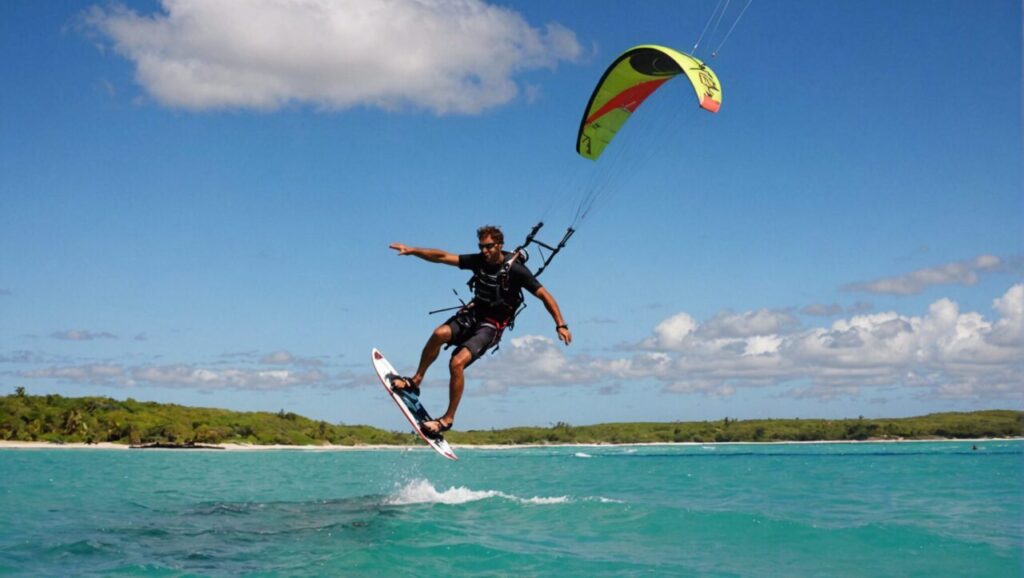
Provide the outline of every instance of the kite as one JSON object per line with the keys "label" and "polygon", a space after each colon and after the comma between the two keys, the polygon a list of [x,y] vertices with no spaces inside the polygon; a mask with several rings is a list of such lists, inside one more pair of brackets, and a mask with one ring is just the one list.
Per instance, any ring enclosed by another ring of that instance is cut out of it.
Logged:
{"label": "kite", "polygon": [[679,75],[685,75],[694,88],[700,107],[713,113],[719,110],[722,100],[721,86],[715,73],[699,59],[667,47],[654,45],[641,45],[629,49],[619,56],[608,68],[598,83],[585,110],[577,138],[577,152],[585,158],[596,160],[630,116],[649,96],[666,82]]}

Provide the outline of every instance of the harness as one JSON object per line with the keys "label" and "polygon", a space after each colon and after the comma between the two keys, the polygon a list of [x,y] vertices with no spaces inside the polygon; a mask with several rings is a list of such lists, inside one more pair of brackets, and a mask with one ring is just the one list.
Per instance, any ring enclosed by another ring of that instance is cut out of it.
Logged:
{"label": "harness", "polygon": [[[514,253],[505,253],[502,265],[496,270],[492,272],[487,272],[482,269],[476,270],[472,278],[467,282],[467,286],[474,295],[472,302],[494,309],[507,309],[513,318],[524,300],[521,288],[513,290],[511,286],[511,268],[516,261],[525,264],[528,259],[528,254],[524,251],[520,250]],[[501,328],[511,323],[511,318],[508,323],[503,324]]]}
{"label": "harness", "polygon": [[[494,308],[507,308],[510,314],[502,320],[487,316],[479,323],[493,327],[497,330],[489,348],[497,344],[506,328],[512,330],[517,317],[526,306],[521,287],[516,292],[511,289],[511,269],[514,263],[524,264],[530,259],[526,248],[532,244],[538,245],[543,263],[533,275],[538,278],[555,256],[566,244],[575,231],[572,227],[568,228],[559,243],[553,246],[536,239],[537,234],[545,223],[539,222],[533,227],[523,243],[511,253],[505,252],[503,263],[496,271],[489,273],[478,269],[466,284],[475,297],[467,304],[459,298],[460,306],[440,309],[428,312],[432,314],[459,309],[454,320],[460,324],[467,324],[467,328],[477,324],[477,312],[473,310],[478,305]],[[547,249],[549,254],[545,255],[543,249]],[[452,344],[446,344],[446,349]],[[492,352],[497,351],[497,346]]]}
{"label": "harness", "polygon": [[[484,350],[494,348],[492,353],[500,347],[498,345],[506,328],[511,329],[515,317],[509,317],[501,320],[490,317],[486,317],[478,321],[477,313],[474,309],[475,302],[472,302],[461,309],[454,317],[454,322],[458,324],[465,330],[470,330],[479,325],[492,327],[496,332]],[[446,350],[454,344],[448,342],[444,347]]]}

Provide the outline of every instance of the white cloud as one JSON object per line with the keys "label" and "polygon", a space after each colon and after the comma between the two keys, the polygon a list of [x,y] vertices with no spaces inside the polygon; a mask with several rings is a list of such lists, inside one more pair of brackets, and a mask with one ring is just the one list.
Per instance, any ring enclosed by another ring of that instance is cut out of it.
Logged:
{"label": "white cloud", "polygon": [[[409,106],[446,114],[472,114],[511,101],[521,91],[513,76],[525,70],[552,67],[579,57],[581,49],[572,31],[554,22],[535,28],[515,11],[478,0],[256,0],[243,3],[231,0],[162,0],[163,11],[145,16],[123,7],[91,9],[84,18],[88,26],[112,40],[115,51],[135,63],[137,80],[161,105],[196,110],[226,108],[273,110],[292,103],[306,103],[329,109],[371,106],[392,110]],[[536,98],[539,88],[526,86],[528,98]]]}
{"label": "white cloud", "polygon": [[659,323],[654,330],[654,336],[643,344],[646,348],[669,349],[674,349],[682,346],[687,338],[697,328],[697,323],[688,313],[678,313]]}
{"label": "white cloud", "polygon": [[122,357],[119,361],[109,360],[100,361],[21,350],[7,355],[0,354],[0,363],[21,366],[0,373],[30,379],[48,380],[76,386],[91,385],[110,387],[152,387],[205,390],[276,390],[300,387],[342,388],[361,387],[377,381],[375,376],[370,380],[347,369],[337,370],[337,364],[329,364],[321,359],[296,355],[283,349],[264,354],[254,350],[221,354],[217,360],[205,363],[158,363],[159,356],[150,357],[145,361],[131,362],[132,356]]}
{"label": "white cloud", "polygon": [[791,331],[799,326],[799,321],[789,312],[766,310],[762,310],[740,313],[729,311],[720,312],[704,323],[699,323],[691,316],[685,312],[676,314],[664,320],[655,327],[653,336],[640,344],[640,348],[673,351],[684,351],[701,344],[715,348],[737,345],[737,338],[752,337],[751,348],[743,347],[743,351],[763,353],[763,348],[771,346],[772,336]]}
{"label": "white cloud", "polygon": [[220,357],[253,363],[258,363],[264,365],[275,365],[305,367],[323,367],[325,364],[322,360],[314,358],[297,356],[286,350],[279,350],[265,354],[261,354],[257,352],[241,352],[225,354]]}
{"label": "white cloud", "polygon": [[480,364],[478,373],[471,377],[483,381],[483,391],[491,393],[505,391],[509,383],[531,386],[545,385],[562,385],[588,383],[598,380],[600,376],[585,364],[579,364],[567,358],[561,349],[562,345],[546,337],[534,335],[526,335],[508,338],[502,342],[499,354]]}
{"label": "white cloud", "polygon": [[700,326],[700,331],[703,336],[711,338],[760,336],[773,334],[784,333],[796,327],[799,323],[797,319],[787,312],[767,310],[761,310],[736,314],[730,311],[721,312]]}
{"label": "white cloud", "polygon": [[[654,382],[668,392],[723,396],[735,395],[747,387],[790,386],[789,397],[832,399],[903,389],[920,398],[956,398],[1024,401],[1024,284],[1015,284],[992,302],[995,319],[977,312],[963,311],[952,299],[938,299],[920,316],[891,311],[849,316],[821,326],[797,326],[786,312],[757,311],[742,313],[722,312],[701,322],[685,312],[674,314],[655,326],[650,337],[621,350],[619,356],[600,357],[582,354],[548,337],[535,335],[507,336],[498,355],[482,359],[468,374],[475,391],[500,393],[514,386],[540,387],[578,385],[592,386],[608,394],[637,383]],[[111,386],[146,386],[201,389],[269,390],[308,386],[330,388],[376,386],[372,371],[359,369],[332,375],[288,352],[234,354],[229,367],[218,364],[121,365],[113,363],[78,363],[22,351],[0,357],[0,363],[50,366],[14,373],[20,377],[57,380],[66,383]],[[446,373],[438,367],[439,379]]]}
{"label": "white cloud", "polygon": [[171,365],[139,368],[132,372],[132,378],[136,383],[157,386],[180,387],[209,390],[218,389],[271,390],[318,384],[326,380],[326,375],[318,371],[297,372],[285,370],[219,369],[215,370],[185,365]]}
{"label": "white cloud", "polygon": [[908,388],[921,397],[949,397],[1024,400],[1024,284],[1016,284],[992,304],[1000,318],[992,322],[977,312],[963,312],[951,299],[937,299],[923,316],[884,312],[841,319],[822,327],[795,327],[786,314],[761,311],[742,314],[720,313],[702,324],[686,313],[677,313],[655,326],[652,336],[635,346],[643,351],[618,359],[567,355],[568,349],[545,336],[518,336],[502,346],[501,353],[479,369],[473,379],[481,379],[489,391],[502,391],[510,386],[586,384],[600,385],[653,379],[670,392],[726,396],[735,394],[740,388],[792,384],[791,396],[829,398],[858,395],[866,388]]}
{"label": "white cloud", "polygon": [[123,386],[131,384],[123,367],[115,364],[86,364],[77,366],[54,367],[21,372],[19,376],[27,378],[48,378],[70,383],[87,383],[108,386]]}
{"label": "white cloud", "polygon": [[993,307],[1002,315],[1002,319],[996,322],[992,332],[992,342],[1001,345],[1011,347],[1015,344],[1019,345],[1024,339],[1024,284],[1017,284],[1004,295],[993,302]]}
{"label": "white cloud", "polygon": [[880,279],[864,283],[853,283],[845,286],[843,290],[878,294],[912,295],[918,294],[934,285],[960,285],[973,286],[978,282],[979,274],[1000,270],[1005,264],[1000,258],[992,255],[981,255],[971,260],[945,264],[937,267],[920,269],[901,276]]}
{"label": "white cloud", "polygon": [[333,379],[319,369],[300,371],[285,369],[266,370],[246,368],[211,368],[186,364],[127,366],[116,364],[93,363],[67,366],[60,366],[22,371],[17,374],[22,378],[50,379],[74,385],[94,385],[112,387],[132,387],[141,386],[209,390],[235,389],[240,390],[274,390],[305,386],[342,387],[349,385],[352,375],[343,375]]}

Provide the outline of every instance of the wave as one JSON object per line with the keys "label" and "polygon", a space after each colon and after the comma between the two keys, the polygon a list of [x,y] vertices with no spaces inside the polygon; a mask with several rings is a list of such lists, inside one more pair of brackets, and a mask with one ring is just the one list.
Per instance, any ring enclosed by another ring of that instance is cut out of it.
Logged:
{"label": "wave", "polygon": [[63,543],[52,546],[47,550],[49,554],[55,556],[99,556],[111,552],[111,545],[100,541],[89,539],[85,539],[72,542]]}
{"label": "wave", "polygon": [[441,492],[425,479],[417,479],[409,482],[394,493],[384,499],[384,504],[395,506],[422,504],[437,504],[456,505],[490,499],[501,499],[526,504],[547,505],[568,503],[572,501],[569,496],[546,497],[536,496],[529,498],[524,498],[494,490],[474,490],[464,487],[451,487]]}
{"label": "wave", "polygon": [[582,452],[577,452],[573,454],[573,456],[579,458],[592,458],[593,456],[589,454]]}

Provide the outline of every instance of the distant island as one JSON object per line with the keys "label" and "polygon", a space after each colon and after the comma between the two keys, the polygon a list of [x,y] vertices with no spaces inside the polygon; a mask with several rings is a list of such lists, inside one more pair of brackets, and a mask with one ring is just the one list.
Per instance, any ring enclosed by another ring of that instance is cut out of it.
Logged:
{"label": "distant island", "polygon": [[[240,444],[306,446],[414,445],[420,441],[411,433],[388,431],[365,425],[345,425],[313,420],[290,412],[244,412],[98,397],[69,398],[58,395],[29,396],[19,387],[15,394],[0,397],[0,441],[68,443],[94,443],[107,442],[136,446],[173,447],[199,447],[212,444]],[[1024,412],[1013,410],[987,410],[983,411],[939,413],[907,418],[797,419],[718,420],[693,422],[615,423],[581,426],[559,423],[551,427],[522,427],[448,432],[445,437],[456,445],[491,445],[760,442],[961,439],[1022,437],[1024,433]]]}

